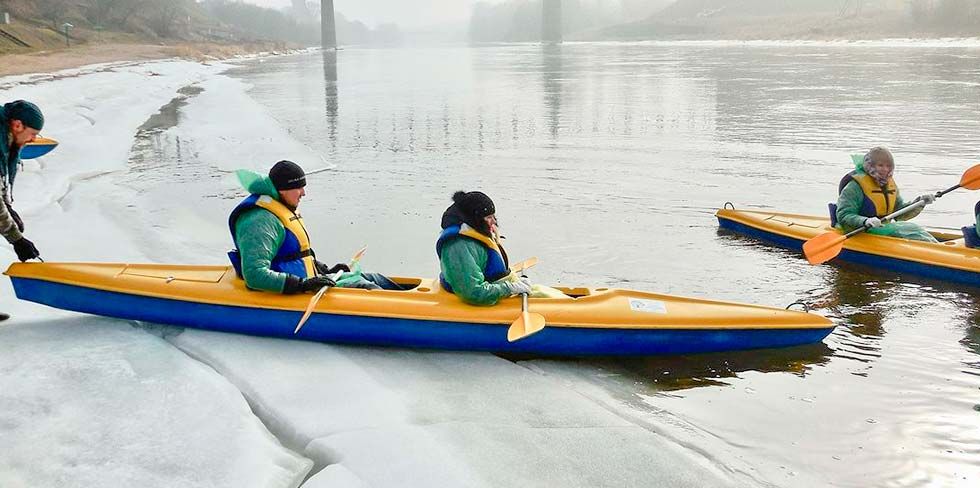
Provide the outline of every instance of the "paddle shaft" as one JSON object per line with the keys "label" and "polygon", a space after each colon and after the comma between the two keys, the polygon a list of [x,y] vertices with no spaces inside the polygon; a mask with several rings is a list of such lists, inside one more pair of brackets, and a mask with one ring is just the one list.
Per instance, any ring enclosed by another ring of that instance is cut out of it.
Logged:
{"label": "paddle shaft", "polygon": [[[321,288],[311,299],[304,314],[301,318],[298,324],[294,330],[294,334],[297,334],[305,324],[311,315],[313,310],[318,302],[331,286],[328,285]],[[367,248],[363,248],[355,254],[351,261],[351,266],[354,266],[366,249]],[[343,270],[340,270],[329,276],[330,279],[335,282],[339,279],[344,272]]]}
{"label": "paddle shaft", "polygon": [[[923,201],[919,200],[897,211],[882,218],[881,221],[886,222],[918,209],[922,208],[927,204]],[[962,187],[960,183],[945,190],[935,193],[936,198],[939,198]],[[844,239],[846,239],[870,229],[869,227],[865,226],[866,227],[861,227],[844,235]]]}
{"label": "paddle shaft", "polygon": [[[523,339],[542,330],[547,323],[541,314],[528,312],[529,307],[528,303],[529,293],[521,293],[521,314],[511,325],[507,331],[507,338],[508,342],[512,342]],[[521,278],[527,278],[522,272]]]}
{"label": "paddle shaft", "polygon": [[[920,208],[926,206],[925,202],[920,200],[909,205],[880,219],[883,222],[889,221]],[[846,239],[870,229],[868,226],[863,226],[842,236]],[[956,189],[960,186],[958,184],[957,186],[940,193],[944,194]]]}
{"label": "paddle shaft", "polygon": [[[926,205],[924,201],[919,200],[897,211],[882,218],[881,221],[884,222],[891,220],[925,206]],[[934,197],[939,198],[962,187],[962,184],[958,184],[936,193]],[[868,227],[862,227],[844,235],[845,239],[869,229]]]}
{"label": "paddle shaft", "polygon": [[936,193],[936,197],[938,198],[944,196],[944,195],[962,187],[962,184],[957,184],[945,190]]}

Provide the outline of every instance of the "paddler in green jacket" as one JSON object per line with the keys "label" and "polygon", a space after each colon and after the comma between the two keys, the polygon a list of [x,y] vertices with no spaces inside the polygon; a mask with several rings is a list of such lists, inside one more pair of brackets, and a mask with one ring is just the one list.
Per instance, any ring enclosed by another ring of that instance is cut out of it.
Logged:
{"label": "paddler in green jacket", "polygon": [[[0,233],[13,247],[18,259],[22,261],[39,258],[40,254],[34,244],[23,235],[25,228],[24,222],[12,206],[13,198],[13,186],[20,162],[20,151],[24,145],[34,141],[44,124],[44,116],[35,104],[22,100],[5,103],[0,109]],[[10,315],[0,312],[0,321],[8,319]]]}
{"label": "paddler in green jacket", "polygon": [[[250,195],[233,210],[229,218],[229,226],[236,248],[228,254],[237,272],[251,289],[283,293],[295,293],[316,291],[325,286],[337,286],[355,288],[402,290],[400,286],[380,274],[352,272],[346,264],[338,264],[332,267],[316,260],[302,218],[297,210],[301,200],[305,196],[306,176],[301,167],[290,161],[280,161],[273,166],[267,177],[245,170],[239,171],[239,179]],[[335,283],[329,276],[340,271],[347,273]]]}
{"label": "paddler in green jacket", "polygon": [[526,293],[533,297],[561,298],[567,296],[555,288],[532,284],[526,279],[510,272],[507,254],[500,242],[494,203],[488,196],[479,191],[465,192],[459,191],[452,196],[453,203],[443,214],[441,223],[442,231],[436,243],[436,251],[441,265],[440,281],[443,288],[455,294],[466,303],[485,306],[493,305],[503,298]]}
{"label": "paddler in green jacket", "polygon": [[839,196],[836,208],[836,225],[846,232],[867,226],[869,233],[928,242],[938,242],[935,238],[919,225],[908,221],[921,213],[921,208],[900,216],[894,221],[883,223],[882,218],[915,202],[922,201],[927,205],[935,202],[935,195],[930,193],[925,194],[908,203],[902,197],[892,177],[895,165],[893,156],[889,150],[883,147],[875,147],[862,157],[857,155],[853,156],[856,169],[844,176],[839,185]]}
{"label": "paddler in green jacket", "polygon": [[44,124],[44,116],[35,104],[22,100],[18,100],[3,105],[0,109],[0,148],[0,233],[13,246],[19,260],[25,261],[39,257],[39,253],[34,244],[23,235],[25,227],[22,219],[12,207],[13,197],[13,186],[20,164],[20,151],[24,145],[34,141]]}

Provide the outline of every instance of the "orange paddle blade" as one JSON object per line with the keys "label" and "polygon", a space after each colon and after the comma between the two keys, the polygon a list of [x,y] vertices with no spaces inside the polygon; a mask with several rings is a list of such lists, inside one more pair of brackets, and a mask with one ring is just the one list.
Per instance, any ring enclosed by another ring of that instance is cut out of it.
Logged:
{"label": "orange paddle blade", "polygon": [[960,187],[972,190],[976,190],[980,189],[980,163],[966,170],[962,176],[960,182]]}
{"label": "orange paddle blade", "polygon": [[510,267],[510,270],[517,273],[532,267],[538,263],[538,257],[532,257],[525,260],[515,264]]}
{"label": "orange paddle blade", "polygon": [[824,263],[836,257],[841,251],[846,237],[836,232],[828,232],[810,239],[804,243],[803,248],[804,255],[810,264],[817,265]]}
{"label": "orange paddle blade", "polygon": [[324,286],[312,297],[301,319],[298,324],[294,330],[294,334],[297,334],[310,317],[316,305],[325,293],[329,288],[328,286]]}
{"label": "orange paddle blade", "polygon": [[351,265],[351,266],[355,263],[359,261],[366,251],[367,247],[367,246],[362,247],[358,252],[353,255],[350,261]]}
{"label": "orange paddle blade", "polygon": [[545,319],[541,314],[528,312],[524,311],[511,325],[508,329],[507,338],[510,343],[527,337],[543,329],[546,324]]}

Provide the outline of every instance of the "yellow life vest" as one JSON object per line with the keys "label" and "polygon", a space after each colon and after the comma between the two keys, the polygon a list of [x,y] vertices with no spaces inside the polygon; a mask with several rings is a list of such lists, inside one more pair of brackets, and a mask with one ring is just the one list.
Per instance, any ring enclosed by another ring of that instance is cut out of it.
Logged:
{"label": "yellow life vest", "polygon": [[[253,204],[270,212],[278,218],[286,230],[286,241],[290,240],[290,233],[296,240],[299,248],[295,253],[296,259],[301,259],[306,272],[306,277],[316,276],[315,266],[309,238],[300,213],[291,211],[287,206],[267,195],[262,195]],[[292,261],[290,258],[283,261]]]}
{"label": "yellow life vest", "polygon": [[870,202],[874,207],[876,217],[883,217],[892,213],[896,210],[896,201],[898,197],[898,190],[893,179],[889,178],[884,188],[878,184],[876,180],[869,175],[864,173],[852,174],[851,178],[859,184],[865,196],[865,202]]}
{"label": "yellow life vest", "polygon": [[497,242],[491,238],[477,231],[468,225],[462,225],[458,234],[459,235],[465,236],[479,241],[489,248],[501,254],[500,248]]}

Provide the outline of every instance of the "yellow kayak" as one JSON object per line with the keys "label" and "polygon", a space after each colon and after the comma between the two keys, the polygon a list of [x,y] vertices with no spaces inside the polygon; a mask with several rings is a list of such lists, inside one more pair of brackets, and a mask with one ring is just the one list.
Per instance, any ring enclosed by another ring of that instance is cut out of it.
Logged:
{"label": "yellow kayak", "polygon": [[[933,229],[926,229],[941,242],[931,243],[865,233],[859,234],[846,240],[838,259],[850,262],[952,282],[980,286],[980,250],[966,247],[962,234],[955,234]],[[805,241],[827,232],[839,232],[830,225],[829,218],[814,216],[754,210],[740,210],[724,208],[716,213],[720,226],[729,230],[754,237],[793,249],[800,249]]]}
{"label": "yellow kayak", "polygon": [[19,298],[58,308],[124,319],[141,320],[219,331],[330,342],[467,350],[502,351],[567,355],[636,355],[688,353],[790,346],[820,341],[832,331],[833,323],[823,317],[800,311],[682,297],[613,288],[560,288],[568,298],[530,298],[529,309],[544,316],[548,324],[542,332],[512,343],[506,340],[507,327],[521,314],[520,299],[509,298],[492,307],[471,307],[441,288],[437,279],[393,278],[409,290],[401,291],[331,288],[317,304],[313,314],[297,335],[292,334],[312,295],[286,295],[248,290],[230,266],[203,266],[89,263],[15,263],[6,271]]}
{"label": "yellow kayak", "polygon": [[53,150],[59,143],[53,139],[42,137],[37,137],[33,142],[25,144],[22,148],[20,154],[20,159],[32,159],[43,156]]}

